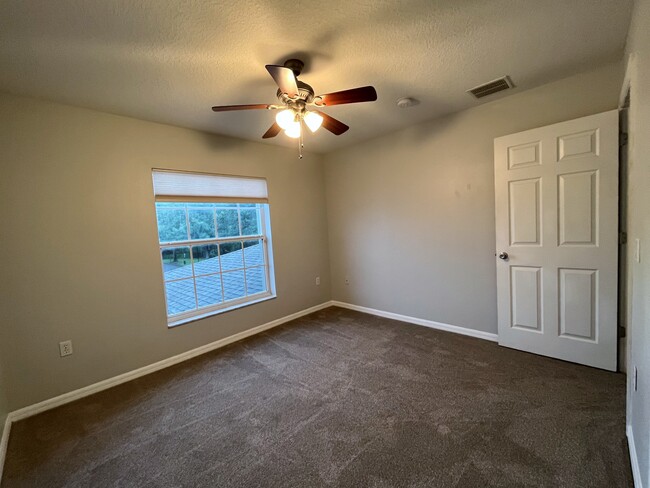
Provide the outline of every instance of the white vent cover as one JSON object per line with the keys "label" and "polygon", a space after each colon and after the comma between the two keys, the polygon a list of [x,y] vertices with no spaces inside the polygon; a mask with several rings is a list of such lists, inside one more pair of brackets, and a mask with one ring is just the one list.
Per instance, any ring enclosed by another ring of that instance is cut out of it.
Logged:
{"label": "white vent cover", "polygon": [[503,77],[478,86],[466,91],[471,94],[476,98],[479,99],[492,94],[508,89],[515,87],[508,75]]}

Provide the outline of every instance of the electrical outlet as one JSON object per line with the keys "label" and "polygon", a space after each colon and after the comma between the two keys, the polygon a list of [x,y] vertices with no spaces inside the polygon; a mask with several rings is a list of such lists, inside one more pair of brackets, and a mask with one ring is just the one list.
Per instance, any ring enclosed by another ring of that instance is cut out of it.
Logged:
{"label": "electrical outlet", "polygon": [[315,279],[315,283],[318,287],[320,285],[321,281],[319,276],[318,275]]}
{"label": "electrical outlet", "polygon": [[72,340],[67,340],[69,341],[64,341],[59,343],[60,355],[62,357],[68,356],[73,354]]}

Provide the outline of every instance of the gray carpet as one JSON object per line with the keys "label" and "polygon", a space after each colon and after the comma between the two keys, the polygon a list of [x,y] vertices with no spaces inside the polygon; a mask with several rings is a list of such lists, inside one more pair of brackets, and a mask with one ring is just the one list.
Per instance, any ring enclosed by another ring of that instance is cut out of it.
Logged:
{"label": "gray carpet", "polygon": [[212,353],[14,424],[1,487],[377,487],[632,487],[624,428],[625,376],[497,347],[489,342],[332,307]]}

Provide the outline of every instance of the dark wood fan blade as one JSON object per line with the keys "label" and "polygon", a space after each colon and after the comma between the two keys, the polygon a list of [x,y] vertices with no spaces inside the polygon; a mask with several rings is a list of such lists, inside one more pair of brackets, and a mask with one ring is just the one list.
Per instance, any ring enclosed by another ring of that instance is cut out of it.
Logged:
{"label": "dark wood fan blade", "polygon": [[219,106],[215,106],[211,109],[216,112],[229,111],[246,110],[263,109],[267,109],[271,106],[267,104],[253,104],[249,105],[239,105]]}
{"label": "dark wood fan blade", "polygon": [[274,122],[272,126],[268,129],[262,137],[265,139],[267,138],[271,138],[276,136],[280,133],[282,129],[278,124]]}
{"label": "dark wood fan blade", "polygon": [[323,117],[322,127],[336,135],[340,135],[349,130],[349,126],[330,116],[323,112],[314,111]]}
{"label": "dark wood fan blade", "polygon": [[266,65],[267,70],[273,78],[283,94],[284,92],[291,97],[295,97],[298,93],[298,89],[295,76],[292,70],[283,66],[271,65]]}
{"label": "dark wood fan blade", "polygon": [[316,102],[317,105],[330,106],[334,105],[356,103],[373,101],[377,100],[377,94],[375,88],[371,86],[366,86],[318,96]]}

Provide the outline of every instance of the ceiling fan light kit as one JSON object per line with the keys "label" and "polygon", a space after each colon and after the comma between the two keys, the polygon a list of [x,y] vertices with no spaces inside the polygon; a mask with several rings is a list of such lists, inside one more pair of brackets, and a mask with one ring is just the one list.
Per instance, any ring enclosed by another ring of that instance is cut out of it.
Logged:
{"label": "ceiling fan light kit", "polygon": [[307,106],[321,108],[336,105],[373,101],[377,100],[377,92],[371,85],[317,96],[311,86],[297,79],[304,67],[304,63],[297,59],[288,59],[283,66],[267,65],[266,69],[279,87],[276,94],[280,104],[262,104],[219,106],[211,107],[214,112],[263,109],[270,110],[281,110],[276,114],[275,121],[262,137],[266,139],[277,136],[282,131],[290,138],[298,139],[299,151],[299,157],[302,158],[302,149],[303,123],[314,134],[321,126],[336,135],[341,135],[349,129],[347,125],[328,115],[318,110],[308,110]]}
{"label": "ceiling fan light kit", "polygon": [[319,114],[310,110],[306,114],[303,119],[305,123],[312,133],[315,133],[322,124],[324,118]]}
{"label": "ceiling fan light kit", "polygon": [[284,130],[286,135],[291,138],[295,139],[300,137],[301,135],[301,126],[299,122],[295,122],[292,124]]}
{"label": "ceiling fan light kit", "polygon": [[277,124],[283,129],[288,129],[291,125],[296,123],[296,115],[291,109],[286,109],[278,112],[275,118]]}

